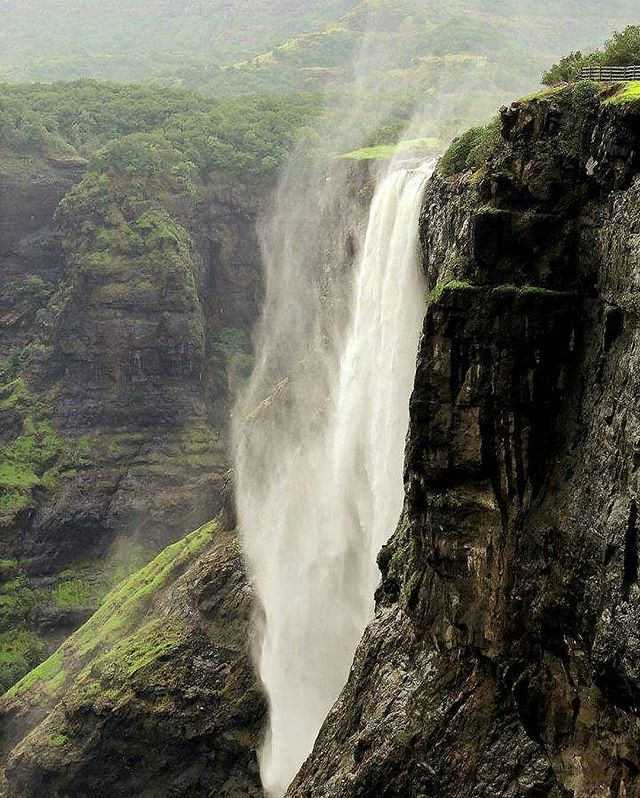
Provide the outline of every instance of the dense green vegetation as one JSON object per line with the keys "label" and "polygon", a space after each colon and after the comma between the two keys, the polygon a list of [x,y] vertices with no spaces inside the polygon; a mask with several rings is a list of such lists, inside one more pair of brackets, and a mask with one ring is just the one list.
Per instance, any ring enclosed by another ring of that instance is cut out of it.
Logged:
{"label": "dense green vegetation", "polygon": [[500,120],[496,118],[486,125],[472,128],[453,141],[441,159],[439,166],[441,173],[448,176],[463,172],[469,169],[476,170],[483,166],[500,137]]}
{"label": "dense green vegetation", "polygon": [[551,86],[574,80],[582,68],[590,66],[617,66],[640,65],[640,25],[630,25],[621,32],[615,32],[611,38],[605,44],[603,48],[589,53],[575,51],[564,57],[550,68],[543,76],[543,84]]}
{"label": "dense green vegetation", "polygon": [[234,174],[270,174],[277,169],[294,142],[298,130],[313,121],[322,110],[320,99],[314,95],[247,97],[216,101],[206,100],[192,93],[145,87],[83,81],[69,84],[0,86],[0,147],[25,155],[84,157],[91,158],[96,169],[149,175],[169,171],[186,177],[194,167],[204,174],[214,169]]}

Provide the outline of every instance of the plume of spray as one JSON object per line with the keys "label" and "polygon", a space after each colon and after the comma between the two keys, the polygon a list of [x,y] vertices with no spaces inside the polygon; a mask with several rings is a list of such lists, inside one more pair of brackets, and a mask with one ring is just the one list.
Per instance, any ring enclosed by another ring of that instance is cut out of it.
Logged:
{"label": "plume of spray", "polygon": [[[260,756],[262,781],[270,798],[282,796],[312,748],[320,726],[345,683],[357,643],[372,616],[378,572],[375,557],[396,526],[403,503],[403,450],[426,290],[418,258],[418,222],[423,186],[434,164],[407,166],[394,161],[386,171],[371,175],[370,167],[308,160],[302,151],[293,157],[281,179],[268,216],[261,221],[260,236],[266,279],[266,297],[256,337],[256,364],[251,379],[235,405],[233,430],[238,518],[247,562],[259,605],[255,625],[255,662],[269,701],[269,725]],[[348,111],[343,108],[342,127],[325,131],[338,152],[347,150],[387,117],[390,108],[381,103],[373,110],[371,78],[380,70],[380,52],[365,47],[355,69]],[[375,187],[374,194],[362,188],[367,182]]]}
{"label": "plume of spray", "polygon": [[[396,169],[384,177],[376,191],[354,277],[343,277],[353,296],[341,296],[330,274],[317,274],[316,298],[305,280],[298,286],[299,275],[286,277],[290,267],[306,271],[309,260],[281,260],[280,248],[265,260],[279,271],[281,296],[275,321],[290,329],[289,350],[296,352],[287,374],[246,420],[236,460],[239,519],[250,567],[262,609],[263,626],[255,658],[270,701],[270,730],[261,755],[262,780],[270,796],[282,796],[312,747],[320,725],[345,683],[356,646],[373,612],[373,596],[377,581],[376,554],[398,522],[403,500],[402,472],[404,441],[425,290],[417,256],[417,236],[421,189],[427,173]],[[258,368],[275,376],[270,367],[283,353],[262,350]]]}

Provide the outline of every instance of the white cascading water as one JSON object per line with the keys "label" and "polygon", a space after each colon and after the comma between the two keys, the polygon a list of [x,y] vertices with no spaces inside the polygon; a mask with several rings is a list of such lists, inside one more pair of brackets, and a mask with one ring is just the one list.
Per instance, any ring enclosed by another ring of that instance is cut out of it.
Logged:
{"label": "white cascading water", "polygon": [[[309,281],[304,292],[294,288],[307,264],[294,261],[305,251],[287,246],[288,235],[304,234],[304,230],[283,231],[267,240],[263,253],[267,268],[267,299],[254,377],[235,412],[237,503],[244,548],[261,610],[255,657],[270,705],[269,730],[261,752],[261,775],[270,798],[282,796],[310,751],[324,719],[346,681],[355,648],[374,610],[373,597],[379,575],[375,557],[396,527],[403,505],[403,455],[417,347],[425,306],[425,286],[418,255],[418,221],[424,184],[432,166],[419,169],[391,168],[378,184],[370,209],[363,245],[352,272],[339,278],[348,281],[347,315],[342,327],[327,321],[338,304],[323,278]],[[280,348],[291,344],[290,370],[265,400],[264,383],[282,374],[282,355],[272,341],[280,336]],[[318,288],[315,304],[309,300],[309,284]],[[277,369],[269,361],[280,359]]]}

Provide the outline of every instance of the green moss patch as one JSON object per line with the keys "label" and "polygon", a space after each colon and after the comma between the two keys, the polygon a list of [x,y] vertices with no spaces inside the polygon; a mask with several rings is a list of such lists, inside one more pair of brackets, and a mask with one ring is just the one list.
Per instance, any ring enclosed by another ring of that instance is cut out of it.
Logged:
{"label": "green moss patch", "polygon": [[74,608],[91,607],[96,598],[96,592],[92,584],[87,580],[80,578],[72,578],[70,579],[62,579],[55,587],[52,593],[53,602],[60,608]]}
{"label": "green moss patch", "polygon": [[610,97],[605,102],[605,104],[614,105],[620,105],[635,104],[640,102],[640,81],[632,81],[620,85],[619,89]]}
{"label": "green moss patch", "polygon": [[59,435],[54,428],[51,419],[52,410],[45,397],[36,397],[30,392],[22,377],[0,387],[0,422],[3,414],[12,414],[12,423],[4,425],[9,429],[17,428],[17,436],[5,442],[0,451],[0,525],[10,523],[17,513],[34,505],[34,492],[38,487],[51,492],[55,489],[63,472],[82,463],[87,452],[87,442],[82,440],[68,440]]}
{"label": "green moss patch", "polygon": [[500,141],[500,121],[498,117],[485,126],[475,127],[467,131],[452,142],[440,161],[438,170],[445,176],[451,176],[471,170],[476,171],[485,166],[488,160]]}
{"label": "green moss patch", "polygon": [[552,97],[562,92],[567,88],[564,84],[543,89],[520,98],[518,102],[529,102],[537,100],[544,100]]}
{"label": "green moss patch", "polygon": [[147,623],[133,633],[117,643],[105,654],[92,662],[91,670],[85,674],[86,678],[80,680],[80,687],[86,686],[91,691],[97,672],[108,673],[112,682],[114,674],[118,673],[120,683],[124,683],[146,668],[160,659],[168,657],[177,647],[183,644],[186,632],[185,628],[175,620],[169,621],[165,618],[160,618]]}
{"label": "green moss patch", "polygon": [[50,745],[56,748],[64,747],[68,742],[68,737],[63,734],[54,734],[49,737],[48,741]]}
{"label": "green moss patch", "polygon": [[432,291],[428,295],[427,299],[429,303],[434,303],[439,301],[445,292],[449,292],[467,289],[476,287],[466,281],[452,280],[438,282]]}
{"label": "green moss patch", "polygon": [[438,302],[445,294],[460,291],[468,290],[483,291],[498,297],[562,297],[571,296],[570,292],[563,292],[532,285],[526,285],[504,284],[496,286],[478,286],[465,281],[455,280],[445,280],[438,283],[427,297],[428,302],[433,303]]}
{"label": "green moss patch", "polygon": [[[199,553],[212,541],[218,526],[217,521],[212,521],[178,542],[168,547],[146,566],[123,582],[108,594],[98,611],[51,656],[8,691],[8,695],[22,695],[30,691],[44,691],[50,695],[55,694],[66,682],[70,675],[78,672],[89,660],[101,655],[114,646],[119,651],[124,652],[116,645],[131,635],[137,635],[154,598],[181,574]],[[138,667],[145,657],[139,650],[144,641],[139,641],[138,654],[131,653],[129,661],[132,667]],[[156,653],[169,643],[168,639],[151,649]]]}
{"label": "green moss patch", "polygon": [[28,393],[24,380],[20,378],[15,378],[9,382],[0,386],[0,413],[15,409],[22,405],[27,401]]}
{"label": "green moss patch", "polygon": [[16,684],[11,687],[7,692],[8,695],[20,695],[36,685],[44,692],[53,695],[64,683],[66,677],[63,654],[59,650],[39,665]]}
{"label": "green moss patch", "polygon": [[438,152],[441,148],[441,142],[436,138],[421,138],[401,141],[396,144],[383,144],[375,146],[362,148],[339,156],[341,159],[352,160],[389,160],[400,154],[413,154],[417,155],[434,154]]}

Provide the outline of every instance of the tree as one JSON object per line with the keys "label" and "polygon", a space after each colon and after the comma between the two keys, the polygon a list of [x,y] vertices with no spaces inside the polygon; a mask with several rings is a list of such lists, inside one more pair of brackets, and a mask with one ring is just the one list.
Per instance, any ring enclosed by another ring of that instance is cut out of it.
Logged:
{"label": "tree", "polygon": [[578,77],[579,72],[582,67],[590,65],[617,66],[640,65],[640,25],[631,25],[621,32],[615,32],[602,49],[589,54],[584,54],[579,51],[573,52],[561,59],[559,63],[553,65],[543,76],[542,80],[543,84],[551,86],[574,80]]}
{"label": "tree", "polygon": [[610,40],[606,43],[603,55],[599,60],[603,65],[614,66],[619,66],[636,65],[640,64],[640,25],[633,25],[628,27],[622,32],[615,32]]}
{"label": "tree", "polygon": [[579,51],[575,51],[561,59],[559,63],[553,65],[543,76],[542,81],[544,85],[552,86],[571,81],[576,79],[581,69],[587,62],[587,58]]}

